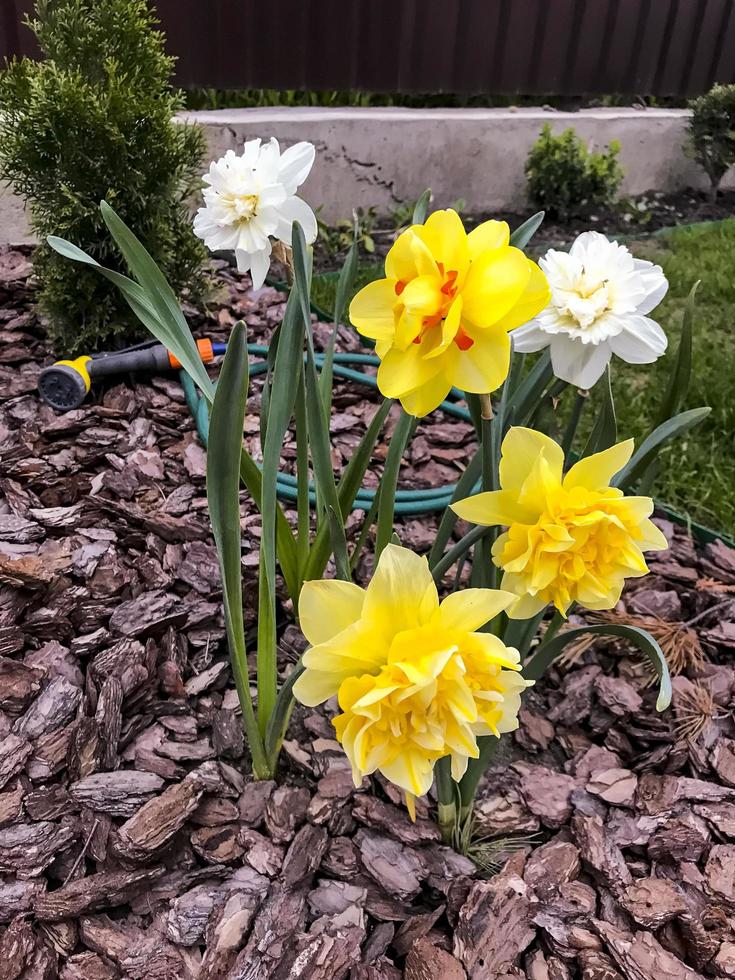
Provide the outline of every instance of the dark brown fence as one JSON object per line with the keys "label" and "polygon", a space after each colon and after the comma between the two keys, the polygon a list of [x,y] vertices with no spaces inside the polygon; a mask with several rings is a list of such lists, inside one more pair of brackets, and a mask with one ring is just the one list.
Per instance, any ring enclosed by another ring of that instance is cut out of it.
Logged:
{"label": "dark brown fence", "polygon": [[[172,53],[178,56],[178,80],[181,85],[223,88],[356,89],[390,92],[430,92],[587,95],[611,93],[683,97],[706,91],[714,81],[735,82],[735,0],[265,0],[154,0]],[[34,52],[31,33],[19,23],[31,7],[31,0],[0,0],[0,56]]]}

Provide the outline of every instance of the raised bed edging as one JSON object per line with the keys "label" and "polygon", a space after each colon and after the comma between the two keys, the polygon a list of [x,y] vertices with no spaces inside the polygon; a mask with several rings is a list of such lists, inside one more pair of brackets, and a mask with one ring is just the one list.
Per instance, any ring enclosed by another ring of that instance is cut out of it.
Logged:
{"label": "raised bed edging", "polygon": [[[285,146],[304,139],[315,143],[319,156],[304,189],[304,195],[327,222],[349,217],[354,207],[375,207],[380,214],[390,213],[397,204],[416,199],[428,185],[433,189],[437,207],[446,207],[462,197],[469,211],[516,210],[525,206],[524,164],[530,148],[545,122],[558,132],[572,125],[589,144],[599,148],[615,138],[621,142],[620,158],[626,173],[621,193],[631,195],[653,190],[672,192],[689,187],[706,187],[706,180],[694,161],[683,152],[688,111],[684,109],[599,108],[568,112],[532,108],[506,109],[451,109],[270,107],[183,113],[177,118],[204,126],[211,158],[219,157],[228,149],[240,149],[245,138],[276,136]],[[0,244],[33,242],[19,201],[8,189],[0,189]],[[735,176],[731,175],[722,187],[735,187]]]}

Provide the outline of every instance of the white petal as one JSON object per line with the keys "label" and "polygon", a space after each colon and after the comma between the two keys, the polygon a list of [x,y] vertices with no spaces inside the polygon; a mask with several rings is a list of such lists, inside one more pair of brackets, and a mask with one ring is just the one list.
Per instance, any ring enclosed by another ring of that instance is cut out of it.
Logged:
{"label": "white petal", "polygon": [[598,345],[584,344],[578,340],[558,335],[553,337],[550,347],[552,366],[555,376],[582,389],[590,389],[603,374],[611,356],[609,342],[604,342]]}
{"label": "white petal", "polygon": [[268,142],[261,147],[256,169],[258,177],[262,185],[280,182],[278,175],[280,158],[280,150],[278,142],[273,136]]}
{"label": "white petal", "polygon": [[[245,142],[242,156],[242,160],[245,166],[251,169],[255,167],[258,161],[260,153],[261,141],[259,137]],[[234,157],[233,151],[229,151],[225,158],[226,159],[231,152]]]}
{"label": "white petal", "polygon": [[270,266],[270,253],[271,255],[270,243],[268,243],[268,248],[258,251],[252,253],[250,257],[251,267],[251,276],[254,289],[258,289],[262,287]]}
{"label": "white petal", "polygon": [[618,335],[610,338],[609,343],[611,350],[619,357],[629,363],[638,364],[652,363],[665,352],[668,342],[666,335],[658,323],[648,317],[639,315],[632,315],[625,318],[625,329]]}
{"label": "white petal", "polygon": [[669,284],[661,267],[645,260],[635,259],[635,265],[646,291],[645,299],[637,305],[637,312],[643,314],[649,313],[662,301],[668,290]]}
{"label": "white petal", "polygon": [[293,195],[309,174],[315,159],[315,146],[307,141],[301,141],[285,150],[280,159],[278,173],[279,180],[285,187],[288,194]]}
{"label": "white petal", "polygon": [[278,229],[272,234],[288,245],[292,245],[292,226],[294,221],[298,221],[302,228],[307,243],[311,243],[316,239],[317,231],[317,222],[313,211],[307,203],[295,195],[287,199],[278,209],[280,219]]}
{"label": "white petal", "polygon": [[536,352],[548,346],[551,340],[551,336],[545,331],[540,326],[536,320],[532,320],[527,323],[517,328],[511,332],[511,336],[514,351],[521,353],[531,353]]}
{"label": "white petal", "polygon": [[251,257],[249,253],[241,249],[235,249],[235,254],[238,272],[243,273],[249,271],[251,262]]}

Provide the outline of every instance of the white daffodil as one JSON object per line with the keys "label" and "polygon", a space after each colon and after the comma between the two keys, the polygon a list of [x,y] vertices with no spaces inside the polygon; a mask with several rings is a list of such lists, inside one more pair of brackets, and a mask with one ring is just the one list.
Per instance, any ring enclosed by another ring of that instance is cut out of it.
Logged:
{"label": "white daffodil", "polygon": [[243,154],[238,155],[231,149],[220,159],[211,163],[209,171],[202,179],[209,185],[203,192],[205,205],[197,211],[194,221],[194,233],[202,239],[210,250],[234,250],[239,272],[250,271],[255,289],[262,286],[269,268],[271,253],[271,236],[290,246],[293,222],[301,224],[307,243],[314,242],[317,232],[317,223],[314,213],[307,203],[296,196],[296,190],[308,176],[315,158],[315,147],[310,143],[302,141],[281,152],[275,137],[265,144],[258,138],[245,142]]}
{"label": "white daffodil", "polygon": [[667,337],[659,325],[647,316],[662,300],[669,285],[660,266],[633,257],[628,249],[597,232],[585,232],[577,237],[568,253],[552,249],[539,262],[551,288],[551,300],[547,307],[531,321],[512,332],[515,350],[524,353],[537,351],[549,346],[554,375],[582,389],[590,388],[602,375],[613,353],[630,364],[652,363],[666,351]]}

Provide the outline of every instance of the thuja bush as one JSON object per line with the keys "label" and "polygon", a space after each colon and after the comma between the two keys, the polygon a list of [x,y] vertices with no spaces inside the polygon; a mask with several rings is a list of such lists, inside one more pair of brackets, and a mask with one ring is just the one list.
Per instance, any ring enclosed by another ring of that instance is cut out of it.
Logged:
{"label": "thuja bush", "polygon": [[550,125],[545,125],[530,152],[525,167],[529,198],[532,203],[545,210],[550,216],[564,219],[587,212],[594,207],[611,206],[615,201],[623,176],[623,171],[617,160],[620,144],[612,140],[605,152],[591,152],[571,127],[558,135],[553,135]]}
{"label": "thuja bush", "polygon": [[688,128],[690,147],[693,156],[706,173],[710,181],[710,198],[713,203],[716,199],[718,188],[725,174],[735,162],[735,85],[716,85],[707,93],[689,102],[691,113]]}
{"label": "thuja bush", "polygon": [[39,305],[48,318],[50,335],[57,348],[69,352],[121,344],[140,334],[140,325],[113,285],[89,268],[70,266],[45,244],[47,235],[59,235],[85,241],[94,260],[122,271],[120,260],[112,248],[99,209],[100,200],[112,201],[177,290],[201,290],[204,251],[192,232],[187,200],[199,182],[204,139],[198,128],[172,123],[172,116],[182,105],[181,95],[169,84],[174,61],[164,53],[163,38],[145,0],[36,0],[35,17],[27,23],[35,33],[45,60],[38,62],[27,59],[11,62],[0,76],[0,175],[26,199],[32,229],[41,241],[33,263],[40,282]]}

